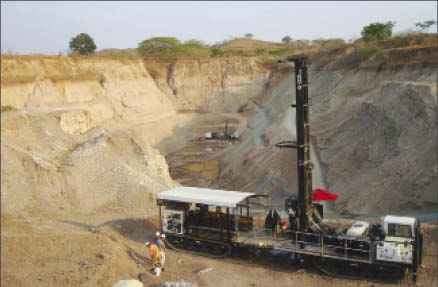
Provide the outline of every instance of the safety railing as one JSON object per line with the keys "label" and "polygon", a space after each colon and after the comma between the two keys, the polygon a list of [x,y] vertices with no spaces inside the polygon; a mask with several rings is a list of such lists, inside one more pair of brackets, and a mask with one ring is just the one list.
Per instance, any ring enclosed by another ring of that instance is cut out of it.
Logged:
{"label": "safety railing", "polygon": [[367,260],[373,260],[374,248],[373,242],[344,236],[334,235],[325,235],[300,231],[284,230],[278,233],[275,232],[270,229],[257,229],[247,233],[239,233],[239,236],[246,238],[240,243],[244,244],[251,239],[260,240],[264,240],[274,248],[279,248],[292,251],[299,252],[313,253],[322,256],[326,256],[328,255],[347,258],[359,258]]}

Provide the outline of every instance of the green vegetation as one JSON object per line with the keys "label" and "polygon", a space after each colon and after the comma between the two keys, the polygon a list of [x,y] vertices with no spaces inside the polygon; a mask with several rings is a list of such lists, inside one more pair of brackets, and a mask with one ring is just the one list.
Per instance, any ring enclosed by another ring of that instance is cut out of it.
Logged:
{"label": "green vegetation", "polygon": [[198,40],[194,39],[186,41],[184,44],[176,46],[176,56],[185,57],[201,57],[210,56],[212,53],[209,46],[206,44]]}
{"label": "green vegetation", "polygon": [[419,22],[415,24],[415,26],[421,28],[422,30],[426,30],[430,27],[434,25],[437,25],[437,21],[432,20],[428,20],[430,21]]}
{"label": "green vegetation", "polygon": [[225,54],[226,54],[234,56],[248,56],[249,54],[245,50],[239,49],[230,49],[226,51],[225,50]]}
{"label": "green vegetation", "polygon": [[289,36],[287,35],[283,37],[282,40],[283,43],[288,43],[293,40],[292,39],[290,36]]}
{"label": "green vegetation", "polygon": [[360,58],[364,59],[368,59],[373,55],[377,53],[379,53],[383,51],[383,48],[378,45],[374,45],[374,46],[364,48],[358,51],[360,55]]}
{"label": "green vegetation", "polygon": [[312,45],[320,46],[321,48],[326,49],[331,49],[338,48],[345,45],[346,44],[344,40],[340,38],[326,39],[320,38],[312,41]]}
{"label": "green vegetation", "polygon": [[222,56],[224,55],[224,51],[220,48],[218,47],[214,47],[211,49],[212,55],[213,56]]}
{"label": "green vegetation", "polygon": [[69,48],[73,51],[78,52],[82,55],[87,55],[94,52],[97,48],[94,42],[94,41],[88,34],[84,33],[80,33],[80,34],[70,40],[69,44]]}
{"label": "green vegetation", "polygon": [[177,46],[181,44],[179,40],[174,37],[154,37],[143,41],[138,44],[138,50],[141,55],[146,58],[151,57],[164,58],[162,59],[169,58],[175,56],[175,51]]}
{"label": "green vegetation", "polygon": [[154,58],[167,59],[189,57],[201,57],[210,56],[212,53],[209,46],[198,40],[193,39],[182,43],[175,37],[155,37],[142,41],[138,46],[138,53],[145,58]]}
{"label": "green vegetation", "polygon": [[292,48],[276,48],[278,49],[273,49],[268,51],[268,52],[270,55],[281,56],[288,54],[292,54],[294,51],[294,49]]}
{"label": "green vegetation", "polygon": [[385,23],[381,23],[377,22],[364,27],[361,33],[363,40],[367,41],[374,40],[384,40],[392,36],[392,29],[396,23],[397,22],[393,22],[389,21]]}
{"label": "green vegetation", "polygon": [[[212,46],[198,40],[194,39],[183,42],[174,37],[153,37],[140,42],[137,49],[111,49],[101,50],[93,55],[100,57],[136,58],[169,60],[185,58],[224,57],[260,57],[265,61],[276,63],[277,59],[295,55],[307,55],[318,71],[330,64],[330,68],[339,69],[353,69],[357,68],[376,69],[403,66],[406,58],[416,57],[415,63],[427,66],[435,65],[436,61],[431,61],[431,56],[436,49],[436,35],[431,33],[425,33],[418,29],[411,29],[393,36],[391,31],[396,22],[386,22],[384,23],[372,23],[364,27],[361,33],[363,37],[355,41],[347,43],[341,38],[306,40],[292,40],[291,36],[285,35],[279,43],[252,39],[253,35],[249,33],[242,37],[221,41]],[[415,24],[422,29],[427,29],[436,24],[436,21],[423,21]]]}
{"label": "green vegetation", "polygon": [[256,54],[260,55],[264,54],[267,50],[266,48],[256,48],[255,51]]}

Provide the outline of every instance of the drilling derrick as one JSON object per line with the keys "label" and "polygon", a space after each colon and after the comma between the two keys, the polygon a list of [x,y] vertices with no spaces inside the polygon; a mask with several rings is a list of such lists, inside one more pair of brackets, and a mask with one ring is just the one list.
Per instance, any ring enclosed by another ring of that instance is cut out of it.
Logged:
{"label": "drilling derrick", "polygon": [[298,227],[298,231],[306,231],[309,227],[320,231],[321,227],[313,221],[314,208],[312,202],[312,171],[313,165],[310,156],[310,132],[309,111],[308,90],[307,57],[297,57],[279,61],[282,63],[289,62],[293,62],[295,65],[296,103],[291,106],[296,109],[296,141],[282,141],[275,146],[282,148],[297,148],[298,191],[297,210],[297,217],[299,218]]}

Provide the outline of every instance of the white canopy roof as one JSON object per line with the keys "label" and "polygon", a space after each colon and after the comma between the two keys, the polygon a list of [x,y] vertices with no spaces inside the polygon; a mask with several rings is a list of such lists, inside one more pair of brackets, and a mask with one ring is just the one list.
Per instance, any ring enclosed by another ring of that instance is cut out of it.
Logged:
{"label": "white canopy roof", "polygon": [[255,195],[251,193],[231,191],[217,190],[205,188],[189,187],[184,187],[180,186],[157,194],[157,198],[163,200],[168,200],[180,202],[195,203],[225,207],[236,207],[239,202],[250,196]]}

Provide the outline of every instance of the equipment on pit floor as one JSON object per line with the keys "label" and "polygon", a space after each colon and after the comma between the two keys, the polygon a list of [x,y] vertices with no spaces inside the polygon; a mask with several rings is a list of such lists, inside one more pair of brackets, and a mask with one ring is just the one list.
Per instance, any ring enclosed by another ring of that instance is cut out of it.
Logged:
{"label": "equipment on pit floor", "polygon": [[290,252],[311,260],[321,271],[330,275],[352,278],[365,274],[374,278],[386,279],[395,276],[401,277],[408,271],[416,282],[417,272],[422,260],[423,236],[420,230],[420,222],[414,218],[388,215],[383,217],[380,224],[376,223],[367,228],[365,223],[356,223],[344,233],[337,233],[324,222],[322,205],[313,202],[312,177],[312,164],[310,160],[309,122],[307,70],[305,58],[294,58],[286,60],[295,62],[296,88],[296,104],[291,106],[296,108],[297,141],[284,141],[276,145],[281,148],[297,148],[298,182],[298,196],[292,196],[285,200],[285,210],[293,209],[296,221],[289,230],[275,229],[254,229],[253,218],[250,214],[250,198],[261,196],[250,193],[205,189],[190,187],[179,187],[157,194],[157,202],[159,206],[161,229],[166,234],[168,246],[178,249],[182,249],[215,257],[225,257],[231,254],[232,247],[265,248]]}
{"label": "equipment on pit floor", "polygon": [[228,128],[228,121],[226,121],[224,130],[223,134],[222,132],[209,132],[205,133],[204,138],[206,140],[226,140],[235,141],[240,140],[239,133],[236,131],[229,133]]}

